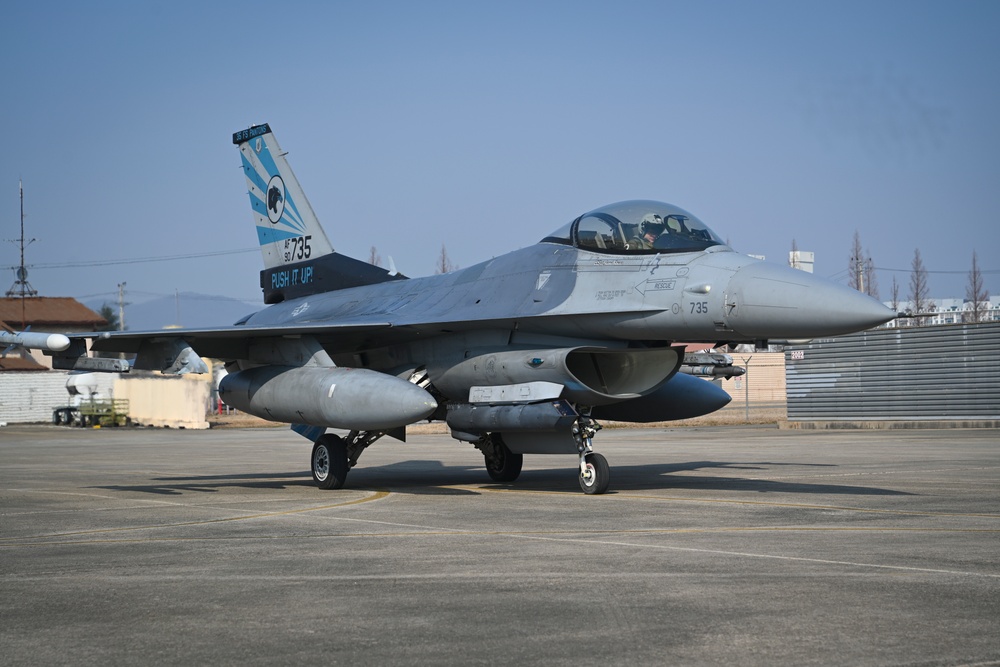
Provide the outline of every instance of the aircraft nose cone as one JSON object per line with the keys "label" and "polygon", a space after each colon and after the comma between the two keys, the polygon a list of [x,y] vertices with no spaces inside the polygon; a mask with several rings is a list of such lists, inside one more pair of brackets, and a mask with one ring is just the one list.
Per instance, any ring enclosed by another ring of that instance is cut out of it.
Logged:
{"label": "aircraft nose cone", "polygon": [[762,339],[802,339],[845,334],[870,328],[893,319],[897,314],[874,299],[855,290],[800,270],[764,262],[758,262],[739,269],[730,280],[727,293],[727,326],[744,336]]}

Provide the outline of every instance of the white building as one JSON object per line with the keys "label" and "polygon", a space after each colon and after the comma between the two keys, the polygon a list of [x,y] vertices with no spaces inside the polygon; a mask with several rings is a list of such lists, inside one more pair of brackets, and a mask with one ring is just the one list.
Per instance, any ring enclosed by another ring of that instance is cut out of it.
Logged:
{"label": "white building", "polygon": [[[951,299],[928,299],[929,306],[925,308],[925,312],[934,313],[924,319],[923,325],[932,325],[953,324],[972,321],[972,303],[963,299],[949,298]],[[980,321],[1000,321],[1000,296],[993,296],[988,300],[985,313],[980,313]],[[912,301],[900,301],[898,305],[898,312],[914,312]],[[887,326],[907,326],[911,323],[915,324],[915,320],[895,320]],[[891,302],[883,302],[887,307],[892,307]]]}

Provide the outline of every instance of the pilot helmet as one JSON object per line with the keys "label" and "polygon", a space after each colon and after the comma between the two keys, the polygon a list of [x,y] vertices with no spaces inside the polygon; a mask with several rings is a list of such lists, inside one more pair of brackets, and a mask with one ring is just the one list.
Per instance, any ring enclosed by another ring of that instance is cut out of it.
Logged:
{"label": "pilot helmet", "polygon": [[644,216],[641,223],[641,233],[644,235],[649,232],[659,235],[663,233],[665,228],[665,224],[659,214],[649,213]]}

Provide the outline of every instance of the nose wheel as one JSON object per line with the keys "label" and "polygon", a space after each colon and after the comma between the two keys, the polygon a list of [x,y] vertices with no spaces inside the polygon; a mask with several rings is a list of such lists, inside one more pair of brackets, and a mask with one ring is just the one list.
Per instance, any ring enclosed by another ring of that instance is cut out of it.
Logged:
{"label": "nose wheel", "polygon": [[588,417],[582,417],[573,425],[573,434],[576,441],[579,454],[579,483],[582,490],[589,495],[603,494],[608,490],[610,482],[610,469],[606,458],[602,455],[593,451],[592,439],[601,426]]}
{"label": "nose wheel", "polygon": [[599,453],[591,452],[582,457],[579,478],[579,483],[582,490],[589,495],[603,494],[607,491],[610,481],[610,469],[606,458]]}

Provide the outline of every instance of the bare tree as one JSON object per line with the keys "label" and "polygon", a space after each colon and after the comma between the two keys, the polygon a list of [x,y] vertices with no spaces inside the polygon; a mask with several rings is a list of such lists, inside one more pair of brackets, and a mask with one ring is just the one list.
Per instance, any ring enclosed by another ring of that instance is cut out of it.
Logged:
{"label": "bare tree", "polygon": [[[914,314],[922,314],[930,308],[929,297],[928,274],[923,264],[919,249],[915,249],[914,257],[911,266],[910,288],[909,299],[913,306]],[[918,318],[916,323],[920,327],[924,322],[924,318]]]}
{"label": "bare tree", "polygon": [[863,250],[859,232],[856,230],[853,238],[851,256],[849,262],[849,286],[876,299],[880,299],[874,264],[871,258],[870,252]]}
{"label": "bare tree", "polygon": [[978,266],[977,253],[973,250],[972,261],[972,266],[969,273],[968,282],[966,289],[966,300],[972,305],[972,312],[967,314],[966,321],[978,322],[982,320],[988,307],[989,296],[989,292],[985,289],[984,282],[981,272]]}
{"label": "bare tree", "polygon": [[873,261],[869,252],[864,264],[864,292],[876,299],[880,299],[879,289]]}
{"label": "bare tree", "polygon": [[859,232],[855,229],[849,265],[848,285],[853,289],[864,292],[864,268],[863,251]]}
{"label": "bare tree", "polygon": [[445,245],[442,244],[441,252],[436,265],[435,274],[444,274],[455,270],[459,267],[451,262],[448,256]]}
{"label": "bare tree", "polygon": [[370,254],[369,258],[368,263],[372,265],[382,267],[382,259],[377,250],[373,244],[370,249]]}
{"label": "bare tree", "polygon": [[895,312],[899,313],[900,295],[900,288],[895,276],[893,276],[891,290],[891,307]]}

